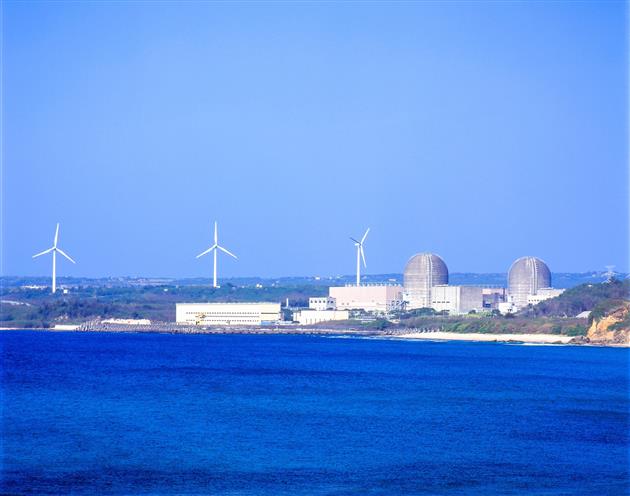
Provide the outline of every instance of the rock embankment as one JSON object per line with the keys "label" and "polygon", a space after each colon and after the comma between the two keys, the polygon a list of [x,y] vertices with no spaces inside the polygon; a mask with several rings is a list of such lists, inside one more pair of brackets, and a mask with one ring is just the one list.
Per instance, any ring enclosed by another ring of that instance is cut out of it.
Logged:
{"label": "rock embankment", "polygon": [[590,343],[595,344],[611,344],[623,346],[630,346],[630,302],[626,302],[607,313],[605,316],[598,319],[594,319],[587,333],[585,340]]}

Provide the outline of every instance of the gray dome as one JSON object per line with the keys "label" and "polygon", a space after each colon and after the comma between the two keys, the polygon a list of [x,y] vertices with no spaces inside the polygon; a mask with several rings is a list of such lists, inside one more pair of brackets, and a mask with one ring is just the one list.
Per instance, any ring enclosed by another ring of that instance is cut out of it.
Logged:
{"label": "gray dome", "polygon": [[517,259],[510,268],[508,274],[508,292],[514,304],[519,308],[527,307],[527,296],[537,294],[538,289],[551,287],[551,274],[547,264],[538,258],[529,256]]}
{"label": "gray dome", "polygon": [[422,308],[431,306],[431,288],[434,286],[448,284],[448,269],[444,261],[438,255],[430,253],[421,253],[413,256],[408,261],[404,270],[404,289],[406,294],[406,298],[409,302],[409,308]]}

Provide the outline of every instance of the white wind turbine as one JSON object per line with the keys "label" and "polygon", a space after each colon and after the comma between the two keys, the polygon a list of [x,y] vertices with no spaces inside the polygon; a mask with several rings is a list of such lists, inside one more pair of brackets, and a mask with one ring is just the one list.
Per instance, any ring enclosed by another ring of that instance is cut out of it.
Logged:
{"label": "white wind turbine", "polygon": [[52,293],[54,294],[56,291],[56,256],[57,252],[66,258],[73,263],[76,264],[76,263],[72,258],[59,248],[57,247],[59,235],[59,223],[57,223],[56,228],[53,245],[52,247],[33,256],[32,258],[36,258],[49,253],[52,252]]}
{"label": "white wind turbine", "polygon": [[199,258],[203,256],[212,251],[213,252],[214,260],[213,283],[213,287],[217,289],[217,250],[220,250],[236,259],[238,257],[232,253],[222,246],[218,245],[218,238],[217,223],[215,220],[214,227],[214,244],[195,258]]}
{"label": "white wind turbine", "polygon": [[357,248],[357,258],[356,281],[356,285],[360,287],[360,273],[361,259],[363,260],[363,264],[366,268],[366,264],[364,252],[363,245],[368,234],[371,228],[368,228],[363,236],[360,241],[357,240],[351,237],[350,238],[355,244]]}

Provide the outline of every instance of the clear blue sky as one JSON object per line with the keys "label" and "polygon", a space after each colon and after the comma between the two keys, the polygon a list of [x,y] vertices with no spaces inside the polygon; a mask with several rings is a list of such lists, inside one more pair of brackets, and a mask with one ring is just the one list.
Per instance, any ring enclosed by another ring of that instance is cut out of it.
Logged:
{"label": "clear blue sky", "polygon": [[539,255],[557,272],[599,270],[607,263],[628,271],[627,6],[622,2],[328,2],[207,2],[3,2],[3,270],[5,275],[46,275],[51,261],[30,256],[51,245],[55,222],[61,221],[61,247],[78,260],[77,266],[61,261],[60,275],[210,276],[212,259],[193,258],[211,243],[211,222],[218,219],[222,244],[240,256],[239,262],[221,256],[220,276],[336,275],[354,273],[355,250],[348,236],[360,236],[367,226],[373,228],[366,243],[368,273],[401,272],[409,256],[420,251],[439,252],[453,272],[503,272],[521,255]]}

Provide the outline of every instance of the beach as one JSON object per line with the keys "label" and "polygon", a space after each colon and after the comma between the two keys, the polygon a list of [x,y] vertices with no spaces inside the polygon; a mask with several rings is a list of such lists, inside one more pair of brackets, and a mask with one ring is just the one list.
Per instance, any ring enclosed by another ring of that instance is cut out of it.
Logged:
{"label": "beach", "polygon": [[436,331],[437,332],[415,332],[395,335],[398,338],[406,339],[460,341],[500,342],[509,342],[513,341],[529,343],[544,344],[569,344],[574,338],[569,336],[550,334],[497,334],[475,333],[460,333]]}

